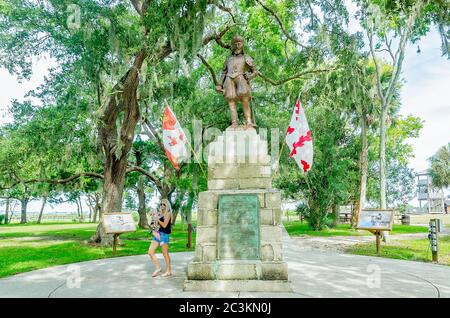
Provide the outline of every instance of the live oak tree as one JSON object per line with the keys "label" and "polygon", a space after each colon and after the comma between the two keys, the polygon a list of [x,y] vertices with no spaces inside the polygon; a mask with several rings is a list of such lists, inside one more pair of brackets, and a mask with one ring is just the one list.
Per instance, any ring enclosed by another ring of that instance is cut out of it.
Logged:
{"label": "live oak tree", "polygon": [[[379,154],[380,208],[387,209],[386,188],[387,184],[386,157],[386,136],[388,111],[395,92],[395,87],[400,83],[402,68],[408,43],[413,43],[428,32],[431,22],[437,23],[442,37],[443,53],[448,55],[448,35],[444,31],[448,26],[450,22],[448,18],[449,6],[445,1],[436,1],[420,0],[414,1],[404,0],[400,1],[384,0],[357,1],[360,5],[360,16],[362,24],[365,29],[369,45],[370,56],[375,64],[377,80],[376,84],[378,96],[381,102],[380,123],[380,150]],[[392,74],[387,85],[383,85],[380,61],[380,54],[385,52],[393,66]]]}
{"label": "live oak tree", "polygon": [[[128,3],[105,1],[100,2],[82,1],[67,8],[65,1],[53,1],[46,3],[37,3],[30,1],[8,1],[0,7],[7,18],[1,20],[2,28],[2,50],[7,52],[16,46],[21,46],[12,54],[6,54],[7,58],[2,60],[2,66],[23,76],[28,76],[30,72],[30,57],[48,51],[62,66],[64,76],[69,71],[74,71],[84,78],[87,92],[94,98],[87,100],[97,123],[99,140],[103,149],[104,159],[102,207],[103,211],[116,211],[121,209],[124,179],[127,168],[127,159],[134,137],[134,131],[140,118],[140,111],[138,101],[138,86],[146,76],[140,76],[144,63],[156,64],[178,49],[178,45],[187,43],[176,36],[187,34],[199,35],[203,29],[203,17],[206,12],[208,3],[204,1],[188,3],[181,1],[160,2],[152,1],[132,1]],[[208,37],[191,39],[190,50],[207,43],[217,37],[213,30]],[[95,240],[107,244],[110,240],[102,234],[100,226]]]}
{"label": "live oak tree", "polygon": [[[224,60],[229,54],[229,42],[235,34],[245,35],[246,50],[256,62],[261,75],[252,82],[253,94],[252,107],[259,127],[278,128],[284,132],[299,92],[306,107],[312,129],[316,155],[314,171],[306,177],[296,173],[297,169],[285,153],[281,156],[278,183],[289,196],[306,199],[309,204],[311,224],[318,230],[329,223],[330,211],[340,204],[355,201],[359,194],[359,175],[366,170],[357,166],[358,159],[365,156],[359,146],[365,135],[358,129],[368,122],[373,110],[364,108],[370,104],[365,77],[370,71],[365,60],[361,34],[349,34],[345,28],[349,15],[342,0],[278,1],[153,1],[149,0],[111,1],[81,1],[68,5],[66,1],[30,1],[8,0],[0,3],[0,65],[26,79],[31,73],[31,57],[49,53],[59,66],[52,69],[45,83],[30,95],[40,102],[31,101],[13,104],[14,122],[27,138],[13,141],[25,143],[28,147],[15,149],[36,161],[32,175],[18,168],[20,178],[13,177],[11,169],[1,177],[1,186],[10,190],[23,184],[30,185],[44,183],[55,185],[57,191],[70,193],[80,191],[88,195],[97,214],[122,210],[124,189],[137,191],[140,226],[145,227],[146,189],[156,189],[161,197],[171,200],[175,212],[188,216],[195,206],[197,193],[206,189],[205,163],[183,163],[179,172],[175,171],[165,156],[160,127],[166,97],[186,132],[194,133],[193,119],[202,120],[200,131],[204,137],[201,149],[193,149],[199,157],[216,133],[228,127],[227,107],[223,97],[213,91]],[[92,241],[104,244],[111,244],[111,236],[105,235],[100,225]],[[372,136],[369,127],[368,132],[369,158]],[[144,134],[151,139],[143,141]]]}

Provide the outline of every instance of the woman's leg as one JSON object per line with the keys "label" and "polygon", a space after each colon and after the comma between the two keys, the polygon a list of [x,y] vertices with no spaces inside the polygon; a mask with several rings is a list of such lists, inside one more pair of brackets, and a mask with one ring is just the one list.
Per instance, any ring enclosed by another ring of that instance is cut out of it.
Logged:
{"label": "woman's leg", "polygon": [[156,249],[159,245],[159,243],[153,240],[152,240],[151,244],[149,248],[148,253],[152,261],[156,268],[156,269],[152,276],[156,276],[160,271],[161,273],[161,266],[155,254]]}
{"label": "woman's leg", "polygon": [[162,254],[163,254],[166,266],[166,272],[162,275],[165,276],[170,275],[171,273],[171,269],[170,258],[168,248],[169,248],[168,243],[164,243],[166,244],[161,245],[162,250]]}

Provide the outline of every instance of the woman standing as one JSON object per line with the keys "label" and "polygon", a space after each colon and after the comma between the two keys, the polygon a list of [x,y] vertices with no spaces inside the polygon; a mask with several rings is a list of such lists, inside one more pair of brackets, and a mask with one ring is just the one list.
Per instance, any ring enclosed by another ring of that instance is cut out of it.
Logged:
{"label": "woman standing", "polygon": [[170,232],[171,234],[171,219],[172,209],[170,203],[167,199],[162,199],[160,205],[161,212],[162,216],[157,221],[157,225],[159,225],[158,235],[153,235],[153,237],[148,253],[152,261],[156,268],[151,277],[155,277],[161,274],[162,270],[161,266],[155,254],[156,249],[161,245],[162,252],[165,261],[166,267],[166,271],[160,276],[167,277],[172,275],[171,271],[170,258],[168,251],[169,245],[168,247]]}

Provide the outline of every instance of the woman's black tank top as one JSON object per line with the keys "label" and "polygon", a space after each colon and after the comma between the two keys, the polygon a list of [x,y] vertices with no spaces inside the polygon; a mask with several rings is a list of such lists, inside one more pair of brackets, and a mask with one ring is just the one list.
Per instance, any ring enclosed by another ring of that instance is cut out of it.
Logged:
{"label": "woman's black tank top", "polygon": [[[171,222],[170,219],[166,227],[167,228],[165,228],[161,226],[160,227],[159,231],[163,233],[170,234],[171,234]],[[159,220],[162,222],[164,222],[164,216],[162,216]]]}

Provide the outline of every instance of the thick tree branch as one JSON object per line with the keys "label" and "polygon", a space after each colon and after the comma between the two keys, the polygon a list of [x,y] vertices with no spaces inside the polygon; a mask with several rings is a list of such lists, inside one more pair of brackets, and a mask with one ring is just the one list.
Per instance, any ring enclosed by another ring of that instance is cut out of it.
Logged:
{"label": "thick tree branch", "polygon": [[315,14],[310,1],[308,0],[306,0],[307,3],[310,10],[311,16],[311,24],[314,28],[314,20],[316,20],[318,24],[321,24],[321,22],[319,18],[318,18],[316,14]]}
{"label": "thick tree branch", "polygon": [[392,38],[389,42],[388,40],[386,32],[384,35],[384,40],[387,48],[386,50],[390,55],[393,63],[395,63],[395,58],[392,51],[391,46],[392,42]]}
{"label": "thick tree branch", "polygon": [[216,75],[212,67],[211,66],[202,55],[198,53],[197,55],[205,66],[209,71],[210,73],[215,86],[219,85],[218,81],[216,77]]}
{"label": "thick tree branch", "polygon": [[146,117],[142,119],[144,123],[147,126],[143,128],[148,128],[153,136],[156,140],[158,144],[162,151],[164,151],[164,146],[161,137],[153,125],[149,122],[148,117],[147,119]]}
{"label": "thick tree branch", "polygon": [[235,19],[234,15],[232,13],[232,9],[228,7],[225,6],[225,5],[222,0],[222,5],[220,2],[219,4],[217,0],[209,0],[208,3],[214,5],[222,11],[227,12],[231,17],[234,23],[236,22]]}
{"label": "thick tree branch", "polygon": [[84,176],[88,177],[92,177],[100,179],[103,179],[103,175],[98,173],[90,172],[86,172],[84,173],[78,173],[64,179],[37,179],[23,180],[19,180],[14,183],[8,187],[0,187],[0,189],[9,189],[21,183],[25,184],[34,183],[39,183],[60,184],[65,184]]}
{"label": "thick tree branch", "polygon": [[260,4],[262,8],[268,12],[274,17],[281,29],[281,30],[286,37],[288,39],[298,45],[304,48],[307,48],[302,44],[300,43],[288,33],[283,23],[275,11],[270,8],[261,1],[260,0],[256,0],[256,2]]}
{"label": "thick tree branch", "polygon": [[401,71],[405,55],[406,45],[412,29],[416,20],[420,13],[426,1],[420,0],[415,3],[415,4],[411,13],[407,20],[406,26],[403,28],[403,32],[400,31],[400,35],[401,35],[399,44],[398,49],[395,55],[393,74],[391,78],[385,97],[386,98],[385,103],[386,106],[389,105],[392,98],[394,94],[395,85],[397,84]]}
{"label": "thick tree branch", "polygon": [[140,0],[130,0],[133,6],[137,12],[138,14],[142,16],[147,10],[148,7],[150,3],[150,0],[144,0],[144,2],[143,2]]}
{"label": "thick tree branch", "polygon": [[170,41],[167,41],[164,45],[160,50],[156,57],[157,60],[161,60],[165,58],[170,55],[170,54],[175,51],[173,49]]}
{"label": "thick tree branch", "polygon": [[122,145],[121,158],[127,156],[132,144],[132,142],[136,125],[140,117],[140,112],[137,100],[137,88],[139,84],[139,73],[143,63],[147,56],[146,48],[142,48],[136,55],[133,64],[128,73],[124,85],[124,89],[122,95],[125,107],[124,118],[120,131],[120,136]]}
{"label": "thick tree branch", "polygon": [[388,88],[383,92],[381,80],[382,74],[380,65],[376,58],[373,40],[375,33],[373,23],[367,31],[369,42],[370,51],[376,67],[377,89],[378,94],[382,102],[383,108],[388,107],[393,96],[394,90],[401,72],[403,62],[405,55],[406,44],[411,33],[412,28],[426,1],[422,0],[418,0],[415,4],[411,13],[406,22],[406,24],[399,32],[400,37],[398,47],[394,55],[391,46],[391,41],[388,41],[387,36],[384,34],[384,41],[387,47],[387,49],[392,59],[393,68],[392,75],[389,81]]}
{"label": "thick tree branch", "polygon": [[140,173],[144,175],[150,179],[157,187],[159,189],[161,189],[163,185],[161,181],[161,180],[151,173],[141,167],[137,166],[129,166],[127,169],[126,173],[129,173],[135,171]]}
{"label": "thick tree branch", "polygon": [[[202,39],[202,43],[204,47],[205,46],[210,42],[214,40],[218,45],[222,47],[227,49],[231,49],[231,46],[222,42],[222,38],[230,29],[236,25],[236,23],[235,23],[225,27],[223,30],[218,33],[214,32],[207,35]],[[156,60],[161,60],[165,58],[175,51],[176,50],[172,47],[172,43],[168,40],[166,42],[161,48],[156,56]]]}
{"label": "thick tree branch", "polygon": [[222,37],[233,27],[237,24],[231,24],[233,25],[229,25],[223,29],[223,30],[218,33],[212,33],[204,37],[202,43],[203,41],[203,46],[207,45],[210,41],[214,40],[218,45],[226,49],[232,50],[231,49],[231,45],[223,43],[222,41]]}
{"label": "thick tree branch", "polygon": [[367,34],[369,41],[369,45],[370,51],[375,65],[377,84],[377,92],[380,99],[383,104],[384,102],[384,95],[382,90],[381,77],[381,69],[379,63],[376,58],[374,47],[373,38],[374,32],[373,27],[369,29],[371,30],[367,30]]}
{"label": "thick tree branch", "polygon": [[270,83],[275,86],[280,85],[293,80],[301,78],[306,75],[310,74],[333,71],[337,69],[337,67],[334,67],[334,68],[310,70],[298,73],[281,80],[273,80],[264,75],[260,72],[259,71],[259,76],[264,80]]}
{"label": "thick tree branch", "polygon": [[133,6],[140,16],[141,14],[142,16],[142,4],[140,0],[130,0]]}

